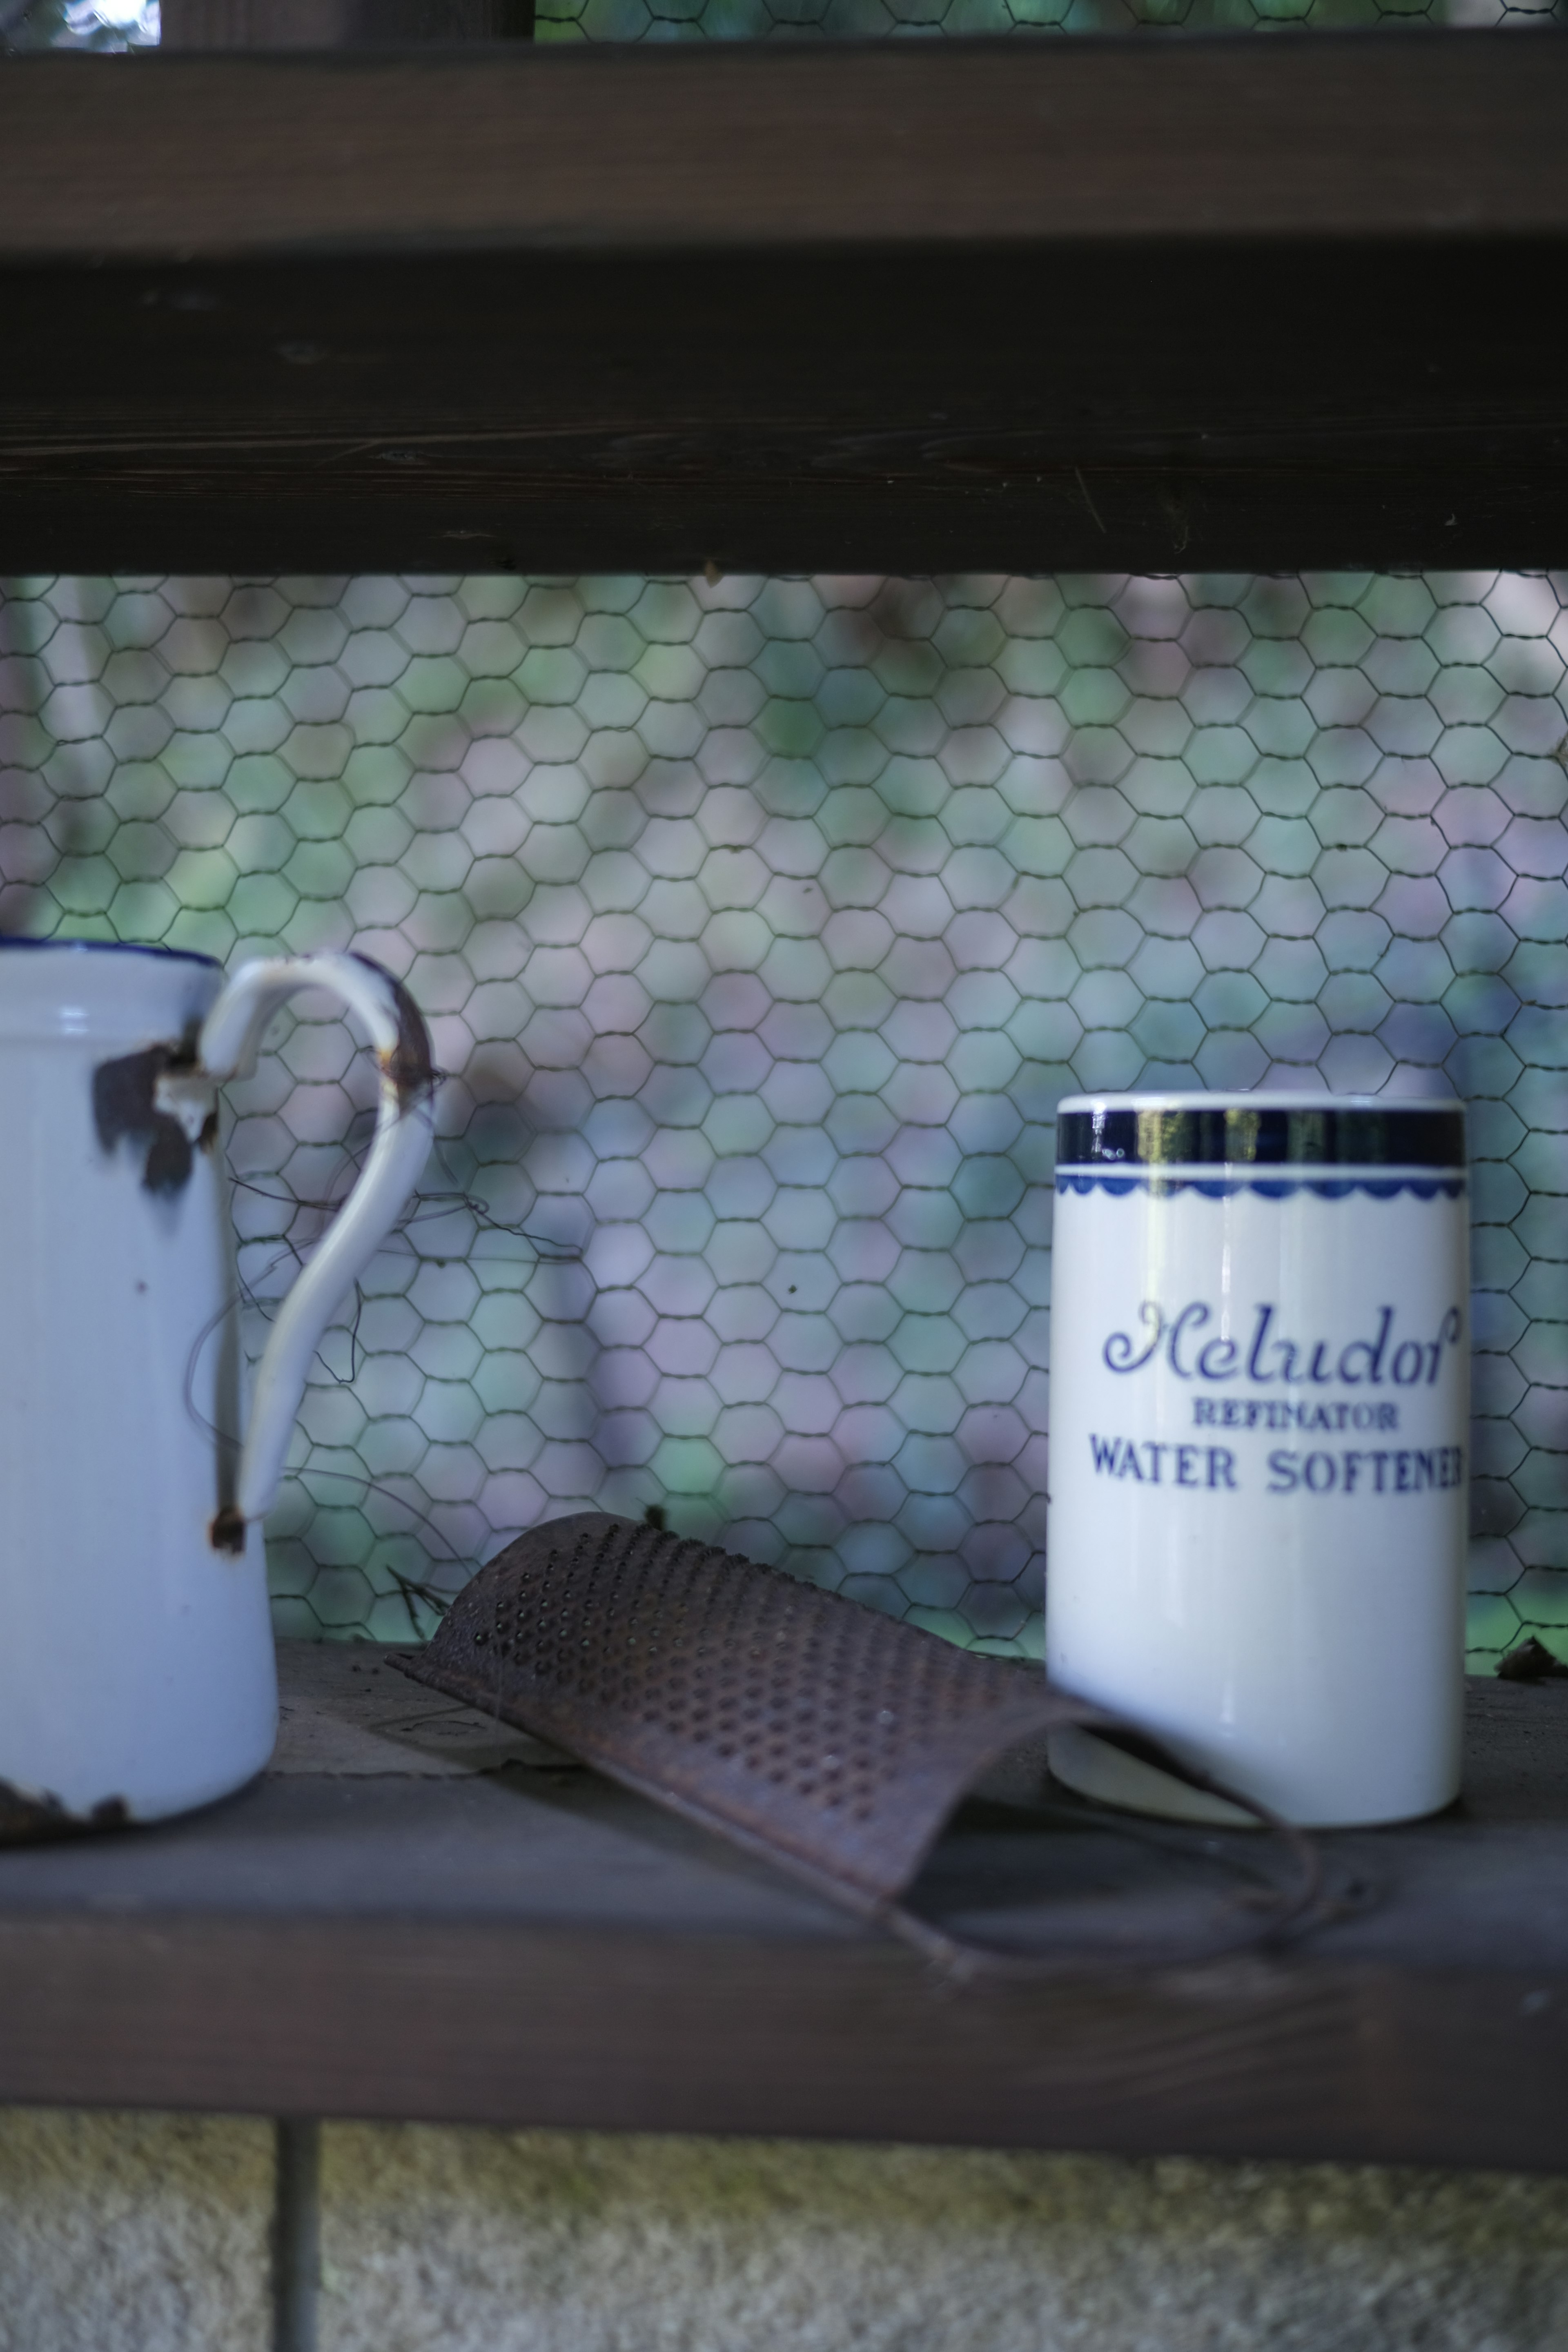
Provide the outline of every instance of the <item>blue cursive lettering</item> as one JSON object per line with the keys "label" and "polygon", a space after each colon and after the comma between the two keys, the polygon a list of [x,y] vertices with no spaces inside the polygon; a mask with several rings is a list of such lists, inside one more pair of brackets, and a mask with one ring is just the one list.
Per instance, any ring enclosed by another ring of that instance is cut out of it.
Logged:
{"label": "blue cursive lettering", "polygon": [[1168,1354],[1171,1370],[1179,1378],[1185,1380],[1193,1377],[1193,1370],[1181,1361],[1179,1351],[1180,1340],[1189,1327],[1195,1330],[1209,1320],[1209,1308],[1205,1305],[1194,1302],[1183,1308],[1170,1328]]}
{"label": "blue cursive lettering", "polygon": [[1112,1334],[1106,1339],[1102,1358],[1112,1372],[1126,1373],[1137,1371],[1149,1362],[1160,1344],[1164,1327],[1163,1312],[1154,1301],[1144,1301],[1139,1310],[1139,1318],[1152,1333],[1142,1354],[1135,1354],[1135,1342],[1126,1334]]}
{"label": "blue cursive lettering", "polygon": [[[1462,1339],[1462,1310],[1456,1305],[1445,1311],[1432,1339],[1396,1331],[1397,1310],[1382,1307],[1375,1335],[1341,1344],[1325,1337],[1305,1341],[1277,1330],[1278,1309],[1272,1302],[1258,1302],[1243,1362],[1242,1344],[1226,1328],[1229,1316],[1195,1298],[1171,1314],[1157,1300],[1143,1300],[1138,1310],[1139,1333],[1113,1332],[1104,1341],[1101,1357],[1109,1369],[1119,1374],[1137,1373],[1163,1354],[1171,1374],[1181,1381],[1219,1384],[1241,1378],[1255,1387],[1381,1387],[1386,1379],[1398,1388],[1437,1384],[1446,1360]],[[1199,1335],[1217,1319],[1220,1331],[1202,1340]]]}

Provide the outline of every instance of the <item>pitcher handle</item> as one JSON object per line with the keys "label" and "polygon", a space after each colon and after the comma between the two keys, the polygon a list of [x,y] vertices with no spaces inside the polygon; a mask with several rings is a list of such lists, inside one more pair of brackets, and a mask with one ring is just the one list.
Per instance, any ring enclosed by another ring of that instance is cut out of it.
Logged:
{"label": "pitcher handle", "polygon": [[401,1215],[424,1170],[433,1136],[436,1082],[427,1030],[410,995],[388,971],[366,957],[345,953],[257,961],[242,966],[226,984],[206,1017],[198,1039],[198,1080],[216,1085],[253,1071],[263,1034],[286,1000],[303,989],[321,989],[335,996],[367,1033],[380,1068],[380,1096],[375,1133],[368,1159],[353,1190],[281,1304],[255,1377],[252,1407],[239,1460],[234,1502],[222,1532],[237,1548],[246,1523],[264,1517],[275,1499],[310,1362],[332,1314]]}

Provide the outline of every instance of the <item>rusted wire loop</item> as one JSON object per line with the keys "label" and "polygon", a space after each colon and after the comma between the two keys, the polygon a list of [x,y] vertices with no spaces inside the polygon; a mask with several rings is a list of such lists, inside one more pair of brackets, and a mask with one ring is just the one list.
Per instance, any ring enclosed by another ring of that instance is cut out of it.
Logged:
{"label": "rusted wire loop", "polygon": [[[1104,1743],[1168,1776],[1196,1793],[1219,1800],[1248,1815],[1282,1845],[1291,1869],[1283,1887],[1234,1896],[1225,1907],[1228,1921],[1189,1940],[1111,1947],[1088,1944],[1032,1952],[990,1945],[952,1931],[897,1902],[883,1914],[888,1929],[959,1982],[985,1977],[1023,1980],[1073,1973],[1185,1968],[1283,1941],[1318,1923],[1325,1890],[1321,1850],[1311,1835],[1260,1802],[1185,1762],[1152,1737],[1109,1713],[1052,1691],[1061,1708],[1056,1724],[1093,1731]],[[1084,1819],[1114,1833],[1137,1835],[1136,1826],[1108,1808],[1085,1813]]]}

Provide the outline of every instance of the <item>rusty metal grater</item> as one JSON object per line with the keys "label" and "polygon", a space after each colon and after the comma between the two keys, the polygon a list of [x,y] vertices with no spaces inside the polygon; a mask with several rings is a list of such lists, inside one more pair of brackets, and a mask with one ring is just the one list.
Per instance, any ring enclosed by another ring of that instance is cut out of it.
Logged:
{"label": "rusty metal grater", "polygon": [[[961,1946],[899,1905],[955,1802],[1003,1752],[1068,1724],[1092,1729],[1193,1786],[1229,1796],[1116,1717],[1049,1685],[1038,1666],[976,1654],[709,1544],[590,1511],[552,1521],[515,1539],[465,1587],[426,1649],[393,1661],[414,1678],[556,1744],[664,1806],[772,1860],[864,1916],[883,1920],[937,1955],[1025,1965]],[[1310,1903],[1315,1871],[1307,1842],[1254,1805],[1231,1798],[1292,1843],[1299,1885],[1225,1943],[1258,1940]]]}

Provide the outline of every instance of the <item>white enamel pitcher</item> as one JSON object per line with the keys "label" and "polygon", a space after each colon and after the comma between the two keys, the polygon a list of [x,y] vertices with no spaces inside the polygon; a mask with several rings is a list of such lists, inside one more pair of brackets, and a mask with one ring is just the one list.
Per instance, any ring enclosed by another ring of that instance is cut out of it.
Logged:
{"label": "white enamel pitcher", "polygon": [[[382,968],[351,954],[250,962],[226,984],[216,964],[194,954],[89,943],[0,942],[0,1822],[13,1833],[83,1822],[155,1819],[217,1799],[263,1768],[276,1736],[277,1688],[260,1521],[275,1496],[310,1360],[328,1321],[405,1207],[426,1161],[433,1127],[434,1085],[426,1028],[407,994]],[[359,1181],[279,1311],[256,1377],[248,1426],[243,1424],[231,1230],[217,1137],[216,1086],[252,1069],[265,1027],[288,996],[308,988],[334,995],[368,1035],[382,1074],[376,1136]]]}

